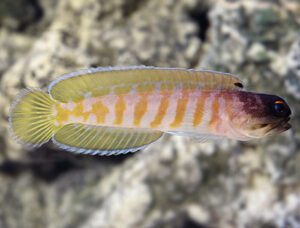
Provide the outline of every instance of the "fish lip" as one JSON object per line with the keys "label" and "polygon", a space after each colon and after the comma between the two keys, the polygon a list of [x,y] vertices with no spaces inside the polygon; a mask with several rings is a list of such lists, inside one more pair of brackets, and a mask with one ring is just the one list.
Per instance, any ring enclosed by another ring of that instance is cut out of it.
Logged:
{"label": "fish lip", "polygon": [[268,128],[270,130],[280,126],[283,125],[287,124],[290,119],[290,117],[285,117],[287,118],[282,118],[278,119],[278,118],[274,120],[266,122],[265,121],[263,122],[258,123],[252,128],[256,129],[263,128]]}
{"label": "fish lip", "polygon": [[284,118],[281,119],[281,120],[271,123],[268,124],[268,128],[267,132],[268,134],[279,133],[289,130],[292,126],[289,122],[291,118],[290,117],[289,115],[288,117]]}
{"label": "fish lip", "polygon": [[248,137],[253,138],[259,138],[265,136],[269,136],[281,133],[288,130],[292,127],[290,123],[289,122],[291,118],[290,119],[290,116],[287,117],[274,119],[270,121],[262,121],[252,126],[250,133],[248,133]]}

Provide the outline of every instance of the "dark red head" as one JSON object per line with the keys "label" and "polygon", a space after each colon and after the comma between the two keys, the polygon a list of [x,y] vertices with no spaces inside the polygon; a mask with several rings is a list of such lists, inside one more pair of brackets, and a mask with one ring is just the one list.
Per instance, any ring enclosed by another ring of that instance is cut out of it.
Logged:
{"label": "dark red head", "polygon": [[233,99],[233,104],[234,106],[232,116],[231,115],[233,125],[246,139],[255,138],[259,138],[265,136],[283,132],[291,128],[291,126],[288,122],[290,119],[291,111],[287,103],[281,98],[275,95],[261,94],[249,92],[245,92],[239,91]]}

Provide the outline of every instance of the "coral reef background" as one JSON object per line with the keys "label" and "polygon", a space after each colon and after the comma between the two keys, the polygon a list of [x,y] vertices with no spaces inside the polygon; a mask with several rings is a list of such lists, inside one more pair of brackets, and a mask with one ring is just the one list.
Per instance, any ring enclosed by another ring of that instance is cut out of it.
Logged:
{"label": "coral reef background", "polygon": [[[300,2],[295,0],[110,0],[1,0],[0,5],[0,228],[45,228],[148,227],[202,228],[215,227],[300,227],[300,104]],[[239,75],[250,90],[276,94],[285,98],[293,109],[292,130],[277,136],[249,142],[226,141],[197,144],[180,137],[164,138],[161,142],[134,154],[112,157],[83,156],[61,151],[50,145],[34,150],[27,150],[15,142],[8,133],[8,115],[10,103],[23,87],[44,87],[52,80],[63,73],[94,66],[141,65],[214,69]]]}

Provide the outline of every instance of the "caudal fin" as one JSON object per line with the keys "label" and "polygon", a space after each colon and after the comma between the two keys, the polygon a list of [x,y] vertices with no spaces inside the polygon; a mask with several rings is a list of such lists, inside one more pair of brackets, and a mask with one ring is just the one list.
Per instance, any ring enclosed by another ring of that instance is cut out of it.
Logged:
{"label": "caudal fin", "polygon": [[12,104],[10,112],[9,119],[10,128],[13,134],[17,140],[22,142],[27,145],[35,147],[43,144],[49,141],[54,133],[56,128],[54,124],[55,117],[53,112],[53,108],[55,101],[50,98],[49,94],[39,90],[35,89],[24,89]]}

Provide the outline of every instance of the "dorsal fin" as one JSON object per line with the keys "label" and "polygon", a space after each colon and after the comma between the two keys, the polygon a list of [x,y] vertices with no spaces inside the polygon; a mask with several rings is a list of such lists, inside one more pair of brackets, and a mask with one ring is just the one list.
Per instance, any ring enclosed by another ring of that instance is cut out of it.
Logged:
{"label": "dorsal fin", "polygon": [[206,70],[197,70],[177,68],[165,68],[141,66],[137,66],[135,67],[108,67],[92,68],[70,73],[62,76],[53,81],[48,88],[48,92],[54,99],[62,102],[77,101],[89,96],[95,97],[105,95],[110,93],[119,94],[127,93],[133,90],[143,93],[151,91],[155,89],[164,90],[172,90],[178,87],[184,89],[213,89],[236,90],[240,90],[243,86],[242,82],[235,76],[230,74]]}

